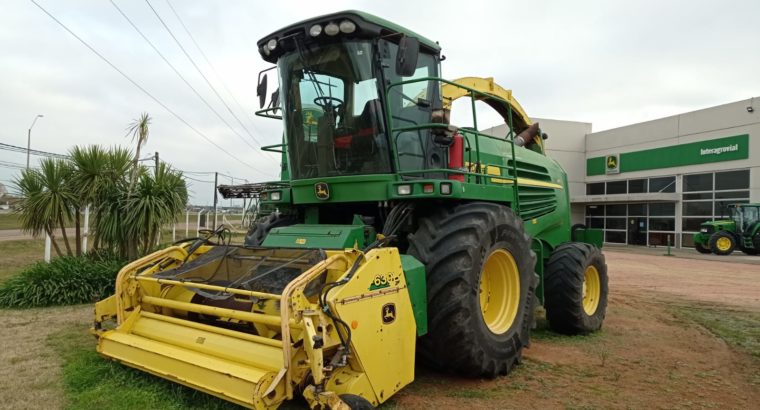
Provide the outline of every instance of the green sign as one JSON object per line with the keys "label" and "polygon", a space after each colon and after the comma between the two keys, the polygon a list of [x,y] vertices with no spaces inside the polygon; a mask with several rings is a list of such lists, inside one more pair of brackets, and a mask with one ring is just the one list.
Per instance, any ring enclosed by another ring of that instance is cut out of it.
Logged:
{"label": "green sign", "polygon": [[[591,158],[587,158],[587,176],[591,176],[622,172],[630,172],[702,164],[745,159],[749,158],[749,134],[734,136],[652,149]],[[610,158],[616,159],[615,163],[616,168],[610,170]]]}

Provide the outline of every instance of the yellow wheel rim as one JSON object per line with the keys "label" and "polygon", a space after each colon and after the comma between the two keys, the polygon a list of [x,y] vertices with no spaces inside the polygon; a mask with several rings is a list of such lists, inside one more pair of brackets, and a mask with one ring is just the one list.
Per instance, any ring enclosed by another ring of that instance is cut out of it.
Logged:
{"label": "yellow wheel rim", "polygon": [[726,251],[730,249],[731,245],[731,241],[729,238],[725,237],[721,237],[717,239],[716,244],[717,248],[722,251]]}
{"label": "yellow wheel rim", "polygon": [[480,306],[483,319],[489,330],[495,334],[501,334],[507,331],[512,325],[517,315],[520,299],[520,277],[518,268],[514,258],[509,252],[503,249],[495,249],[486,260],[481,273],[479,290],[480,294]]}
{"label": "yellow wheel rim", "polygon": [[601,285],[599,273],[595,266],[591,265],[586,268],[584,273],[583,290],[583,297],[582,301],[584,310],[588,315],[593,315],[597,310],[601,293]]}

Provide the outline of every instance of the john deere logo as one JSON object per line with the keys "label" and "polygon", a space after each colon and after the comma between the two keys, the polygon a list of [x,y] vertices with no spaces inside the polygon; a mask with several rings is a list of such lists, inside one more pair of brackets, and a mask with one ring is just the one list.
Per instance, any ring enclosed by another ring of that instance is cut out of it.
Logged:
{"label": "john deere logo", "polygon": [[606,173],[609,174],[619,173],[619,156],[616,154],[612,155],[610,155],[606,156]]}
{"label": "john deere logo", "polygon": [[321,200],[326,200],[330,198],[330,196],[329,187],[327,183],[321,182],[319,182],[314,185],[316,197]]}
{"label": "john deere logo", "polygon": [[382,320],[384,324],[389,324],[395,321],[396,317],[396,307],[394,303],[387,303],[382,308]]}

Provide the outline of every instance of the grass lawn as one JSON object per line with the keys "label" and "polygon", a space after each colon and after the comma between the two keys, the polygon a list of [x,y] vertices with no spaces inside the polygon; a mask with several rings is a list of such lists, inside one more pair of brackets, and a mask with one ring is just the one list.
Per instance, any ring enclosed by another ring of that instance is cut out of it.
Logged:
{"label": "grass lawn", "polygon": [[7,213],[0,213],[0,230],[20,229],[20,224],[18,219],[18,215],[12,212]]}
{"label": "grass lawn", "polygon": [[3,241],[0,242],[0,282],[2,282],[20,271],[25,267],[33,263],[44,259],[44,239],[29,239],[31,240]]}

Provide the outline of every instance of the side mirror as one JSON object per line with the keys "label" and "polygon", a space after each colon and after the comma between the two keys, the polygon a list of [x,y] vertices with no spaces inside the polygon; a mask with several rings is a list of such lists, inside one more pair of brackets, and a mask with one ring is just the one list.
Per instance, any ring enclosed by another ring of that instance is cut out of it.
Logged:
{"label": "side mirror", "polygon": [[279,94],[280,92],[278,87],[271,95],[269,107],[273,109],[271,113],[276,114],[279,108],[280,103]]}
{"label": "side mirror", "polygon": [[260,77],[259,82],[257,86],[257,95],[259,99],[260,108],[264,108],[266,100],[267,94],[267,74],[264,74],[263,77]]}
{"label": "side mirror", "polygon": [[396,65],[396,72],[399,76],[406,77],[413,75],[416,69],[419,55],[419,40],[414,37],[403,36],[399,43]]}

